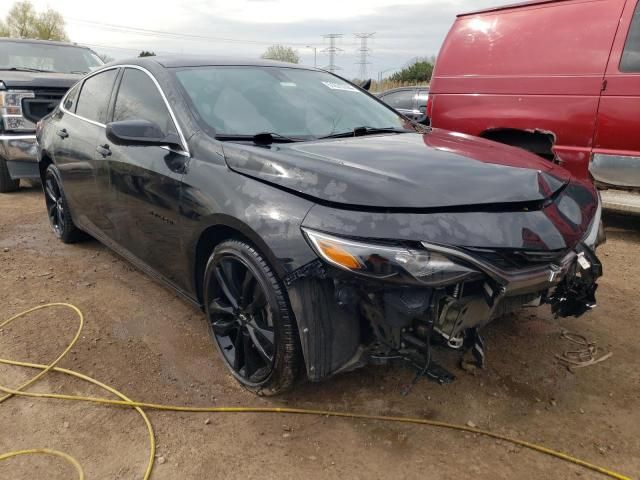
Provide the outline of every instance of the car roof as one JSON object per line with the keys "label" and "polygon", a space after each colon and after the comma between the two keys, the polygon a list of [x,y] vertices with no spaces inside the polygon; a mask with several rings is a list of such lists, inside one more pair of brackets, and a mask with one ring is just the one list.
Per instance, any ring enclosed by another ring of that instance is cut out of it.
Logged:
{"label": "car roof", "polygon": [[458,14],[457,17],[462,17],[472,15],[495,12],[503,10],[526,7],[536,5],[556,3],[564,2],[570,0],[530,0],[527,1],[499,6]]}
{"label": "car roof", "polygon": [[140,57],[115,61],[111,63],[115,64],[132,64],[143,65],[152,62],[156,63],[166,68],[197,67],[202,66],[252,66],[283,67],[310,70],[319,70],[308,66],[270,60],[222,56],[169,55],[159,55],[161,56]]}
{"label": "car roof", "polygon": [[87,46],[79,45],[75,43],[48,40],[30,39],[26,39],[6,37],[0,37],[0,42],[26,43],[39,44],[43,44],[56,46],[67,47],[81,48],[89,50],[91,49]]}

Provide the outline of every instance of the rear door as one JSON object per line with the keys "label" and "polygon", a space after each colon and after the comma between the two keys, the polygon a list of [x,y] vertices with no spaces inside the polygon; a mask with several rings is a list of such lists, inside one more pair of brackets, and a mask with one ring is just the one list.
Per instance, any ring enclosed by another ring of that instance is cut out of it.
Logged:
{"label": "rear door", "polygon": [[629,187],[640,187],[640,12],[640,3],[634,0],[627,2],[613,47],[605,78],[598,114],[597,125],[590,171],[597,181],[614,186]]}
{"label": "rear door", "polygon": [[[171,266],[184,258],[178,253],[182,250],[179,205],[181,182],[189,157],[184,144],[184,150],[176,151],[161,146],[126,146],[113,144],[102,131],[99,141],[100,146],[109,152],[107,156],[111,189],[114,193],[105,205],[105,215],[113,225],[113,240],[139,260],[174,282],[171,272],[179,271]],[[180,134],[177,125],[159,86],[146,70],[127,66],[124,70],[116,95],[113,110],[113,122],[137,119],[153,121],[166,133]]]}
{"label": "rear door", "polygon": [[67,96],[61,110],[63,114],[56,131],[57,138],[54,156],[61,175],[66,197],[80,224],[94,230],[100,222],[100,207],[102,199],[96,188],[96,175],[98,166],[95,160],[95,155],[98,136],[104,133],[110,99],[118,69],[109,69],[88,77]]}

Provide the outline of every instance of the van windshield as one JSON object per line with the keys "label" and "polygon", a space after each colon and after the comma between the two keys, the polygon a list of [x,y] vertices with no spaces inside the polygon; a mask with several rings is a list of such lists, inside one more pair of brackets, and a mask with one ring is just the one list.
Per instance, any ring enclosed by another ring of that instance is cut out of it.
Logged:
{"label": "van windshield", "polygon": [[259,66],[205,66],[177,69],[175,73],[201,119],[217,136],[234,135],[249,136],[265,132],[300,139],[318,138],[352,132],[356,129],[365,127],[372,130],[383,129],[402,132],[415,131],[408,120],[342,79],[326,72],[296,68]]}
{"label": "van windshield", "polygon": [[27,70],[51,72],[85,74],[100,66],[104,63],[89,49],[77,47],[60,45],[53,45],[41,43],[2,41],[0,45],[0,70]]}

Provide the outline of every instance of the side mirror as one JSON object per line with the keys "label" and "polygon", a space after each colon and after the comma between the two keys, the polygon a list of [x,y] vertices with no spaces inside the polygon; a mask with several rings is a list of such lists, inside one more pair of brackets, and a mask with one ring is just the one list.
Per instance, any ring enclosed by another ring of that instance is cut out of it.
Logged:
{"label": "side mirror", "polygon": [[372,81],[373,80],[369,79],[360,84],[360,87],[368,92],[371,87]]}
{"label": "side mirror", "polygon": [[165,134],[159,126],[155,123],[147,120],[139,119],[126,120],[113,122],[106,125],[106,137],[115,144],[121,145],[174,146],[180,146],[180,140],[176,134]]}

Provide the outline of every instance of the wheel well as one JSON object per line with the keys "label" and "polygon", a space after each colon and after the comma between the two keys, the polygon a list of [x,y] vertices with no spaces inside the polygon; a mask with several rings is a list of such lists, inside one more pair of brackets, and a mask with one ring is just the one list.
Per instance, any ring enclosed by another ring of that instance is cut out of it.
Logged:
{"label": "wheel well", "polygon": [[527,131],[529,130],[505,129],[496,129],[483,132],[480,136],[483,138],[527,150],[546,159],[551,160],[555,160],[555,154],[553,151],[553,146],[555,142],[555,135],[551,132],[539,130]]}
{"label": "wheel well", "polygon": [[49,165],[53,163],[51,159],[47,154],[43,154],[41,159],[39,162],[39,168],[40,176],[43,186],[45,183],[45,174],[47,169]]}
{"label": "wheel well", "polygon": [[224,225],[216,225],[207,228],[201,235],[198,241],[196,249],[194,273],[198,299],[201,303],[203,300],[203,281],[206,264],[215,247],[222,242],[231,239],[237,239],[252,243],[248,238],[239,231],[231,227]]}

